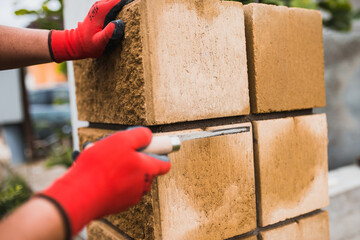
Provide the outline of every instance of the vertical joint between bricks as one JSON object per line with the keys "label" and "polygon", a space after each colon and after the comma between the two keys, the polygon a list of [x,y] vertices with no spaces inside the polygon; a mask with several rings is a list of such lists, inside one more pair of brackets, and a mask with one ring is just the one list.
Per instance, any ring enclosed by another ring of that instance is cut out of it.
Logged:
{"label": "vertical joint between bricks", "polygon": [[254,121],[251,122],[252,126],[253,145],[253,156],[254,172],[255,188],[255,192],[256,210],[256,217],[257,227],[260,227],[260,210],[261,212],[260,206],[260,202],[259,204],[260,198],[260,188],[258,187],[260,183],[259,182],[260,180],[258,174],[260,170],[256,160],[257,158],[257,153],[256,149],[257,141],[255,133],[255,128],[253,122]]}

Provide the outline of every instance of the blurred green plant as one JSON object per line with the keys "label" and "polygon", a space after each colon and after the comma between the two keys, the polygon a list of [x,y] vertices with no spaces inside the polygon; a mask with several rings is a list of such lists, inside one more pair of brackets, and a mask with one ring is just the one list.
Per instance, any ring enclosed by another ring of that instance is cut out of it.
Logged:
{"label": "blurred green plant", "polygon": [[63,63],[59,63],[57,66],[57,70],[58,72],[63,74],[66,75],[67,75],[67,63],[65,62],[61,62]]}
{"label": "blurred green plant", "polygon": [[[64,29],[64,25],[63,10],[64,6],[63,4],[63,0],[44,0],[40,8],[36,10],[22,9],[16,10],[15,13],[18,16],[31,15],[37,18],[28,25],[29,28],[42,29],[47,29],[60,30]],[[66,62],[58,64],[57,71],[66,75],[67,75],[67,66]],[[54,4],[58,6],[55,10],[49,7],[50,4]]]}
{"label": "blurred green plant", "polygon": [[2,165],[1,167],[6,169],[8,175],[4,181],[0,185],[0,219],[7,215],[20,205],[25,202],[32,196],[32,192],[25,180],[16,174],[12,172],[9,168]]}
{"label": "blurred green plant", "polygon": [[57,143],[52,146],[51,147],[45,166],[49,168],[56,166],[63,166],[67,168],[71,167],[73,163],[72,154],[73,151],[72,146],[72,138],[71,134],[65,133],[60,129],[56,129],[56,136],[58,140]]}
{"label": "blurred green plant", "polygon": [[289,5],[290,7],[294,7],[310,9],[317,9],[317,3],[312,0],[292,0]]}
{"label": "blurred green plant", "polygon": [[59,147],[52,148],[50,154],[50,155],[46,162],[46,167],[49,168],[56,166],[63,166],[67,168],[71,167],[73,163],[72,156],[72,149],[70,148],[63,148],[65,147],[57,146]]}
{"label": "blurred green plant", "polygon": [[358,18],[359,13],[359,9],[357,12],[352,10],[352,6],[349,1],[350,0],[327,0],[325,1],[320,1],[319,4],[319,8],[329,13],[330,17],[329,18],[324,20],[324,25],[330,28],[337,30],[343,31],[347,31],[351,30],[353,18],[354,19]]}
{"label": "blurred green plant", "polygon": [[[40,9],[34,10],[24,9],[20,9],[14,12],[17,16],[21,16],[28,15],[36,16],[36,19],[30,23],[28,27],[40,29],[51,29],[60,30],[64,28],[63,21],[63,0],[44,0],[42,4]],[[54,4],[59,7],[57,9],[53,9],[49,7],[50,4]]]}
{"label": "blurred green plant", "polygon": [[[323,20],[324,26],[337,31],[350,31],[352,27],[352,23],[354,19],[360,19],[360,9],[355,11],[352,6],[349,0],[294,0],[259,0],[260,3],[276,5],[281,6],[296,7],[310,9],[316,9],[321,10],[324,14],[324,18]],[[244,4],[255,2],[254,0],[232,0],[234,1],[238,1]]]}

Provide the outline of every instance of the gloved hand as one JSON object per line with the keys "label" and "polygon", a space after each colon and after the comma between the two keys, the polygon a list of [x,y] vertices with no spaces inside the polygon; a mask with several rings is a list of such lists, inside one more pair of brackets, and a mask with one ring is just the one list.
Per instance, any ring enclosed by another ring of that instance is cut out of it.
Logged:
{"label": "gloved hand", "polygon": [[79,155],[77,160],[67,173],[46,190],[36,196],[45,198],[54,203],[58,208],[64,219],[67,226],[68,237],[75,234],[79,231],[88,223],[92,220],[114,213],[118,213],[138,203],[144,193],[150,190],[153,177],[167,173],[170,169],[171,165],[168,158],[164,161],[158,159],[137,151],[145,147],[151,142],[152,134],[148,128],[141,127],[131,130],[119,132],[108,137],[96,143],[91,147],[85,150]]}
{"label": "gloved hand", "polygon": [[76,29],[60,31],[53,30],[49,34],[49,48],[52,59],[57,62],[87,58],[96,58],[102,55],[106,48],[117,42],[121,41],[124,35],[125,23],[121,20],[114,20],[123,7],[134,0],[101,0],[94,4],[83,22],[79,23]]}

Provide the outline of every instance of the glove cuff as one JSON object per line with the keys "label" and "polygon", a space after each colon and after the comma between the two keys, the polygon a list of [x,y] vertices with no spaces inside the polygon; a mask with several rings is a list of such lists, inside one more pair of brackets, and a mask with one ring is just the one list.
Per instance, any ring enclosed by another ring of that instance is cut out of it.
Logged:
{"label": "glove cuff", "polygon": [[39,194],[39,196],[45,196],[49,199],[51,199],[59,205],[64,213],[62,218],[67,219],[67,224],[70,224],[69,231],[71,236],[76,234],[87,224],[92,220],[98,217],[99,209],[102,205],[98,201],[99,197],[94,193],[92,192],[94,184],[90,185],[91,179],[85,174],[78,173],[72,166],[66,174],[55,182],[48,188]]}
{"label": "glove cuff", "polygon": [[71,240],[72,231],[71,230],[71,226],[68,215],[66,213],[62,206],[54,199],[50,197],[43,194],[37,194],[33,197],[41,198],[46,200],[52,203],[56,208],[59,212],[61,216],[63,223],[65,234],[65,240]]}
{"label": "glove cuff", "polygon": [[50,56],[52,60],[52,61],[56,62],[52,48],[51,44],[52,38],[52,36],[53,30],[51,30],[48,35],[48,45]]}
{"label": "glove cuff", "polygon": [[74,41],[77,39],[76,35],[77,33],[75,29],[69,30],[52,30],[49,34],[48,42],[49,46],[49,51],[52,58],[55,62],[59,63],[70,60],[75,60],[84,58],[83,55],[84,55],[83,50],[77,41]]}
{"label": "glove cuff", "polygon": [[66,35],[65,31],[63,31],[52,30],[49,34],[48,40],[50,56],[54,62],[60,63],[64,61],[72,59],[70,57],[70,55],[68,51],[67,52],[66,40],[65,35]]}

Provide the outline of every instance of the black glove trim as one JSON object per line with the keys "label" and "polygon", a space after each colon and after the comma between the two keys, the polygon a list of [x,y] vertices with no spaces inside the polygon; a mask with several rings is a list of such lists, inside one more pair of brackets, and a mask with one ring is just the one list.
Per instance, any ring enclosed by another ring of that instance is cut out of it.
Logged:
{"label": "black glove trim", "polygon": [[52,60],[52,61],[56,62],[53,52],[51,44],[52,34],[53,30],[51,30],[48,35],[48,44],[50,56]]}
{"label": "black glove trim", "polygon": [[122,0],[112,8],[108,13],[105,18],[104,22],[103,29],[111,22],[116,19],[116,17],[125,5],[126,5],[134,1],[135,0]]}
{"label": "black glove trim", "polygon": [[79,156],[81,152],[76,150],[72,152],[72,156],[73,162],[77,162],[76,161]]}
{"label": "black glove trim", "polygon": [[71,240],[71,227],[69,219],[65,211],[61,205],[54,199],[48,196],[41,194],[36,194],[35,197],[38,197],[47,200],[53,204],[56,207],[60,214],[63,221],[64,226],[65,230],[65,240]]}

